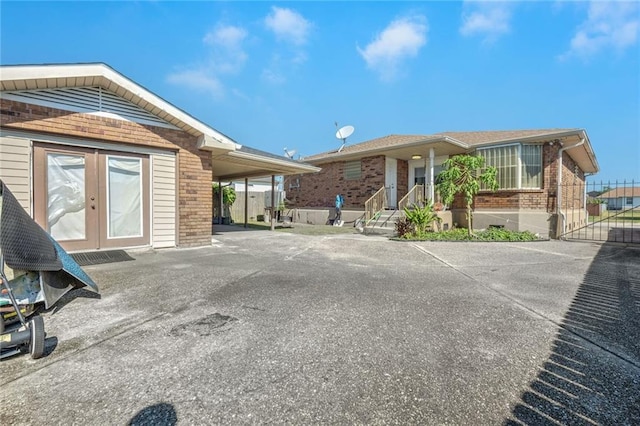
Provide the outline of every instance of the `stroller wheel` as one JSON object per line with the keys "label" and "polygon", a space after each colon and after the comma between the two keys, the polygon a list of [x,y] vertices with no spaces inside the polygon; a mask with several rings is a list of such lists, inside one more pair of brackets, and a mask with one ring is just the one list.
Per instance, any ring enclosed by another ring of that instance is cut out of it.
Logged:
{"label": "stroller wheel", "polygon": [[44,343],[45,339],[44,322],[43,318],[41,316],[37,315],[30,320],[28,324],[29,324],[30,335],[29,350],[32,358],[37,359],[41,357],[44,353]]}

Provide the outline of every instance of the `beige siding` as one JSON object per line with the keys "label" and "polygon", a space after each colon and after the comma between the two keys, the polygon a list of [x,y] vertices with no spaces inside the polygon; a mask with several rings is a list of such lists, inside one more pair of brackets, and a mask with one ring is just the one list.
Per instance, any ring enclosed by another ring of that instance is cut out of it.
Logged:
{"label": "beige siding", "polygon": [[176,217],[177,213],[176,204],[176,173],[175,166],[176,160],[175,156],[152,155],[152,192],[153,196],[152,203],[153,207],[152,218],[152,245],[157,248],[170,247],[176,246]]}
{"label": "beige siding", "polygon": [[7,186],[26,211],[30,214],[31,185],[30,184],[30,152],[31,154],[30,141],[27,139],[4,136],[0,136],[0,178]]}

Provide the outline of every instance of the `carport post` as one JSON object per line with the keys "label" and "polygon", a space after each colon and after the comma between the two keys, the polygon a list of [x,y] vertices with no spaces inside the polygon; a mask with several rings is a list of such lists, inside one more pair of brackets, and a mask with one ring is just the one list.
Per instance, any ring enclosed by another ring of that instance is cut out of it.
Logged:
{"label": "carport post", "polygon": [[271,178],[271,215],[270,213],[271,219],[271,231],[275,231],[275,175],[272,175]]}
{"label": "carport post", "polygon": [[220,225],[224,224],[223,223],[223,216],[224,212],[223,199],[223,190],[220,178],[218,180],[219,204],[218,217],[219,222],[217,223]]}
{"label": "carport post", "polygon": [[245,178],[244,182],[245,190],[244,211],[244,228],[248,228],[248,197],[249,199],[248,192],[248,178]]}

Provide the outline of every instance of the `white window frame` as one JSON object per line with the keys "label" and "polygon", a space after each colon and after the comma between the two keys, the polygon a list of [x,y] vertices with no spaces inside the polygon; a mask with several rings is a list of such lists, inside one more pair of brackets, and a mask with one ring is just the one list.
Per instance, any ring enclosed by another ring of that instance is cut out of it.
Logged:
{"label": "white window frame", "polygon": [[[516,176],[516,188],[505,188],[501,187],[498,189],[513,190],[542,189],[543,185],[542,172],[543,174],[543,164],[542,145],[536,144],[528,144],[526,145],[536,146],[540,147],[541,152],[540,159],[540,174],[541,174],[539,187],[530,187],[522,188],[522,149],[523,143],[509,143],[511,144],[506,144],[491,146],[487,147],[477,148],[476,153],[477,154],[481,151],[485,151],[493,149],[509,147],[513,146],[517,146],[517,152],[516,165],[517,169]],[[485,164],[487,166],[491,165]]]}

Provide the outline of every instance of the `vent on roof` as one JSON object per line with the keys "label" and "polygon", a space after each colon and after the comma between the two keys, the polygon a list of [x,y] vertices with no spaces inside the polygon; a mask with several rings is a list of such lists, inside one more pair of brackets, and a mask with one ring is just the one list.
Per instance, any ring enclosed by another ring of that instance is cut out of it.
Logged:
{"label": "vent on roof", "polygon": [[8,91],[1,94],[4,99],[78,112],[114,117],[139,123],[175,129],[176,127],[127,100],[115,94],[100,87],[74,87],[72,88],[64,88],[18,91]]}

